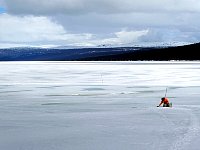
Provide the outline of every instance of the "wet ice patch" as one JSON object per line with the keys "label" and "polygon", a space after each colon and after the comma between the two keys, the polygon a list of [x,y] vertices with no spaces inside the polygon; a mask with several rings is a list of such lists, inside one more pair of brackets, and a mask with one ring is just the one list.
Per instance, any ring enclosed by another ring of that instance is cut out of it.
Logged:
{"label": "wet ice patch", "polygon": [[101,88],[86,88],[82,90],[85,91],[102,91],[107,89]]}
{"label": "wet ice patch", "polygon": [[44,105],[49,106],[55,105],[53,106],[58,105],[64,105],[66,103],[61,103],[55,102],[53,103],[44,103],[40,105]]}

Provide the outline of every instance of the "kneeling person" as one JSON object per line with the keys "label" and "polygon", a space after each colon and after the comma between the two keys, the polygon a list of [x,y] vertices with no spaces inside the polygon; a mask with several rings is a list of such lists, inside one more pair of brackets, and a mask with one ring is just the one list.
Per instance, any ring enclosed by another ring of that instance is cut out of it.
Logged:
{"label": "kneeling person", "polygon": [[164,97],[160,99],[162,100],[161,101],[159,105],[159,106],[156,107],[160,107],[163,103],[163,107],[170,107],[170,104],[168,98]]}

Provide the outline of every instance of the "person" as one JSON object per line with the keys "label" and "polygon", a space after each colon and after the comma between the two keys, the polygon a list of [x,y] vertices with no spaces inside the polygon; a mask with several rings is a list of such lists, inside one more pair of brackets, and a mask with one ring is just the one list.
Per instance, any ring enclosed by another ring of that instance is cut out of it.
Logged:
{"label": "person", "polygon": [[162,97],[161,100],[160,104],[156,107],[160,107],[163,103],[163,107],[170,107],[170,104],[168,98],[164,97]]}

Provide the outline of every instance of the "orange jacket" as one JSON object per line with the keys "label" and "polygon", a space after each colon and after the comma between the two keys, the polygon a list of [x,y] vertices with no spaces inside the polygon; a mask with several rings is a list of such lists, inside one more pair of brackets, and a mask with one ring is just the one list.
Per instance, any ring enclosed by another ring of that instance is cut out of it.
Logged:
{"label": "orange jacket", "polygon": [[165,104],[169,104],[169,100],[165,97],[164,100],[161,101],[159,105],[160,106],[164,103]]}

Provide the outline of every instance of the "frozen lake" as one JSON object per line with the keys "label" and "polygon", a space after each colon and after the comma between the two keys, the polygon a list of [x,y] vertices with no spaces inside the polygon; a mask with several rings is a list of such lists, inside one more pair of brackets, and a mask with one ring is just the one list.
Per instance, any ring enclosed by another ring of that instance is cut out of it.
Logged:
{"label": "frozen lake", "polygon": [[[200,135],[200,62],[133,62],[128,62],[0,62],[0,149],[3,150],[148,150],[195,150],[199,149]],[[165,88],[168,88],[167,96],[173,104],[173,108],[157,108],[161,98],[165,95]]]}

